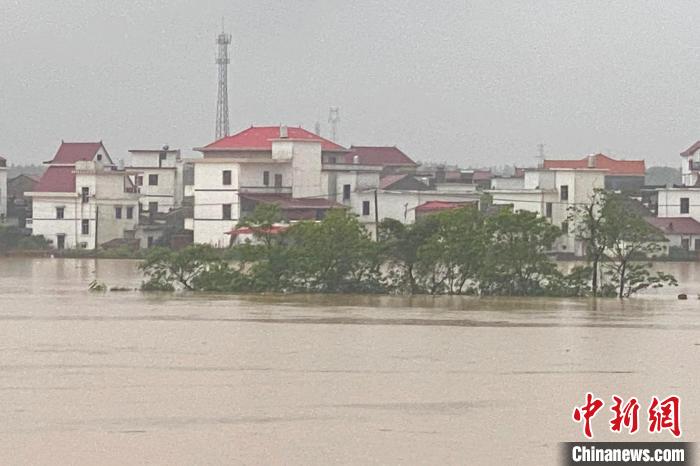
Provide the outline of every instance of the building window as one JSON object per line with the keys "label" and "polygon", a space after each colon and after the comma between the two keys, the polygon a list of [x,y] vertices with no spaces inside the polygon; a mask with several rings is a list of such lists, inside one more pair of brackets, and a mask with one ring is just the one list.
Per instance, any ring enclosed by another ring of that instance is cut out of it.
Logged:
{"label": "building window", "polygon": [[568,185],[561,185],[560,188],[560,200],[563,201],[568,201],[569,198]]}
{"label": "building window", "polygon": [[158,209],[158,202],[154,201],[153,202],[149,202],[149,215],[153,215],[153,214],[157,213]]}
{"label": "building window", "polygon": [[117,206],[116,208],[115,206],[115,218],[117,219],[121,219],[122,217],[122,208],[121,206]]}
{"label": "building window", "polygon": [[57,249],[59,249],[61,250],[65,248],[65,239],[66,235],[64,234],[57,234],[57,244],[56,242]]}
{"label": "building window", "polygon": [[548,218],[552,218],[552,206],[553,206],[551,202],[547,202],[545,208],[546,206],[546,208],[545,216]]}
{"label": "building window", "polygon": [[158,175],[156,174],[152,174],[148,175],[148,181],[150,186],[157,186],[158,184]]}
{"label": "building window", "polygon": [[363,201],[362,206],[362,215],[370,215],[370,201]]}
{"label": "building window", "polygon": [[59,219],[64,219],[65,209],[64,207],[57,207],[56,210],[56,218]]}
{"label": "building window", "polygon": [[332,164],[336,164],[336,157],[334,156],[332,156],[328,158],[329,163]]}
{"label": "building window", "polygon": [[263,185],[265,186],[269,186],[270,182],[270,175],[269,171],[264,171],[263,174]]}
{"label": "building window", "polygon": [[100,154],[98,153],[96,157],[97,162],[98,161],[101,161],[102,159],[102,154]]}
{"label": "building window", "polygon": [[231,170],[224,170],[222,173],[222,184],[225,185],[231,185]]}
{"label": "building window", "polygon": [[561,229],[563,234],[568,234],[569,230],[569,225],[567,221],[563,221],[561,225]]}
{"label": "building window", "polygon": [[167,158],[167,152],[160,152],[159,155],[159,167],[162,167],[163,162],[165,162]]}
{"label": "building window", "polygon": [[85,219],[81,221],[81,234],[84,235],[89,235],[90,227],[90,221],[87,219]]}
{"label": "building window", "polygon": [[688,238],[682,238],[681,241],[681,248],[687,251],[689,250],[690,246],[690,239]]}
{"label": "building window", "polygon": [[347,201],[350,200],[351,190],[351,185],[349,184],[344,184],[343,187],[343,201]]}
{"label": "building window", "polygon": [[222,207],[222,219],[227,220],[231,220],[231,212],[232,208],[231,204],[223,204]]}
{"label": "building window", "polygon": [[281,188],[282,186],[282,180],[283,182],[282,174],[275,174],[274,182],[274,186],[277,188]]}
{"label": "building window", "polygon": [[126,208],[126,218],[128,219],[132,219],[133,217],[133,210],[134,210],[133,206],[130,206]]}
{"label": "building window", "polygon": [[81,190],[81,199],[82,203],[86,203],[88,202],[89,194],[89,187],[82,187]]}
{"label": "building window", "polygon": [[680,198],[680,213],[683,214],[688,214],[689,212],[689,198]]}
{"label": "building window", "polygon": [[142,186],[143,184],[143,176],[141,175],[137,175],[135,179],[135,184],[138,186]]}

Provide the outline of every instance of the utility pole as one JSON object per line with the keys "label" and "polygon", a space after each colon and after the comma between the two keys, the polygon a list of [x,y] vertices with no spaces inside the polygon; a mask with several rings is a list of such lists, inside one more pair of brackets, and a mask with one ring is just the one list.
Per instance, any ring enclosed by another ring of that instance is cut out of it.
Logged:
{"label": "utility pole", "polygon": [[378,191],[376,188],[374,191],[374,203],[375,209],[374,207],[375,219],[375,240],[379,242],[379,223],[378,202]]}

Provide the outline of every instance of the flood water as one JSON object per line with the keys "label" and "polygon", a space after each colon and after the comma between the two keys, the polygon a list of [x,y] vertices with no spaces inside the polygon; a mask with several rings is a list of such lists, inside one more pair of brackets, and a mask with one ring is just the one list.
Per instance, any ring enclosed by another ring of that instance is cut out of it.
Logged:
{"label": "flood water", "polygon": [[[592,422],[596,440],[672,440],[671,434],[611,434],[608,430],[610,395],[637,396],[642,403],[641,430],[646,430],[645,410],[651,396],[681,395],[683,441],[697,441],[700,427],[700,299],[700,266],[696,264],[664,264],[680,281],[680,288],[659,290],[622,303],[616,300],[429,298],[321,296],[264,296],[158,295],[129,292],[88,293],[88,285],[94,278],[113,286],[138,287],[137,262],[120,260],[0,258],[0,464],[417,464],[526,465],[557,464],[559,441],[583,441],[581,426],[570,419],[573,406],[582,404],[589,390],[609,403]],[[687,302],[675,299],[679,291],[690,294]]]}

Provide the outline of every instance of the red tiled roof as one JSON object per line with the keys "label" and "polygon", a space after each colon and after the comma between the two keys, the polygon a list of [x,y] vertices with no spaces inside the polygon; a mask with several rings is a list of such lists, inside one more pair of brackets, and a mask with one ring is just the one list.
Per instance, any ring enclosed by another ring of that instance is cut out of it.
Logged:
{"label": "red tiled roof", "polygon": [[484,181],[489,180],[493,178],[493,175],[490,170],[475,170],[473,174],[473,181]]}
{"label": "red tiled roof", "polygon": [[385,176],[380,179],[379,188],[382,189],[386,189],[397,182],[409,176],[408,174],[396,174],[390,175]]}
{"label": "red tiled roof", "polygon": [[88,142],[72,143],[62,142],[62,143],[53,159],[50,163],[57,164],[74,164],[79,161],[89,161],[93,159],[97,151],[103,146],[101,142]]}
{"label": "red tiled roof", "polygon": [[673,234],[700,235],[700,223],[692,218],[688,217],[645,217],[645,219],[648,223],[657,228],[666,234]]}
{"label": "red tiled roof", "polygon": [[395,146],[350,146],[350,152],[345,157],[346,163],[353,163],[354,157],[357,156],[359,164],[368,165],[393,166],[401,166],[416,167],[417,165],[412,159]]}
{"label": "red tiled roof", "polygon": [[416,212],[421,213],[433,212],[452,209],[458,208],[467,205],[474,204],[476,201],[466,202],[461,202],[439,201],[428,201],[416,207],[415,210]]}
{"label": "red tiled roof", "polygon": [[[262,151],[270,151],[272,147],[272,140],[280,139],[280,126],[267,126],[265,127],[251,127],[231,136],[228,136],[211,143],[203,148],[204,151],[213,150],[239,150]],[[289,139],[317,141],[321,141],[321,147],[323,151],[348,151],[345,148],[329,140],[323,138],[300,127],[287,127],[287,133]]]}
{"label": "red tiled roof", "polygon": [[700,149],[700,140],[698,141],[697,141],[687,149],[679,154],[682,156],[689,156],[691,155],[699,149]]}
{"label": "red tiled roof", "polygon": [[592,166],[589,166],[589,157],[585,157],[577,160],[544,160],[544,169],[559,168],[585,168],[608,169],[610,175],[628,175],[643,176],[645,173],[645,160],[619,160],[613,159],[603,154],[590,155],[593,159]]}
{"label": "red tiled roof", "polygon": [[74,167],[66,166],[49,166],[40,179],[34,190],[38,192],[75,192],[75,180]]}

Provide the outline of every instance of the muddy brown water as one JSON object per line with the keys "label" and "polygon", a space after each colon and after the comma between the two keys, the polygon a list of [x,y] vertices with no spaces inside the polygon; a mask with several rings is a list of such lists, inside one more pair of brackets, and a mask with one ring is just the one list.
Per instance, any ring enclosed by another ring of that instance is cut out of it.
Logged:
{"label": "muddy brown water", "polygon": [[[689,263],[662,264],[682,282],[680,288],[655,290],[623,303],[616,300],[431,298],[423,297],[155,295],[136,292],[88,293],[87,286],[94,278],[113,286],[138,287],[137,262],[119,260],[0,258],[0,464],[557,464],[557,442],[582,440],[581,426],[571,421],[571,412],[589,390],[609,403],[592,422],[596,440],[672,440],[671,434],[613,434],[608,431],[610,395],[638,396],[644,410],[651,395],[680,394],[683,440],[696,441],[700,427],[700,299],[700,265]],[[687,302],[675,299],[679,291],[689,294]]]}

